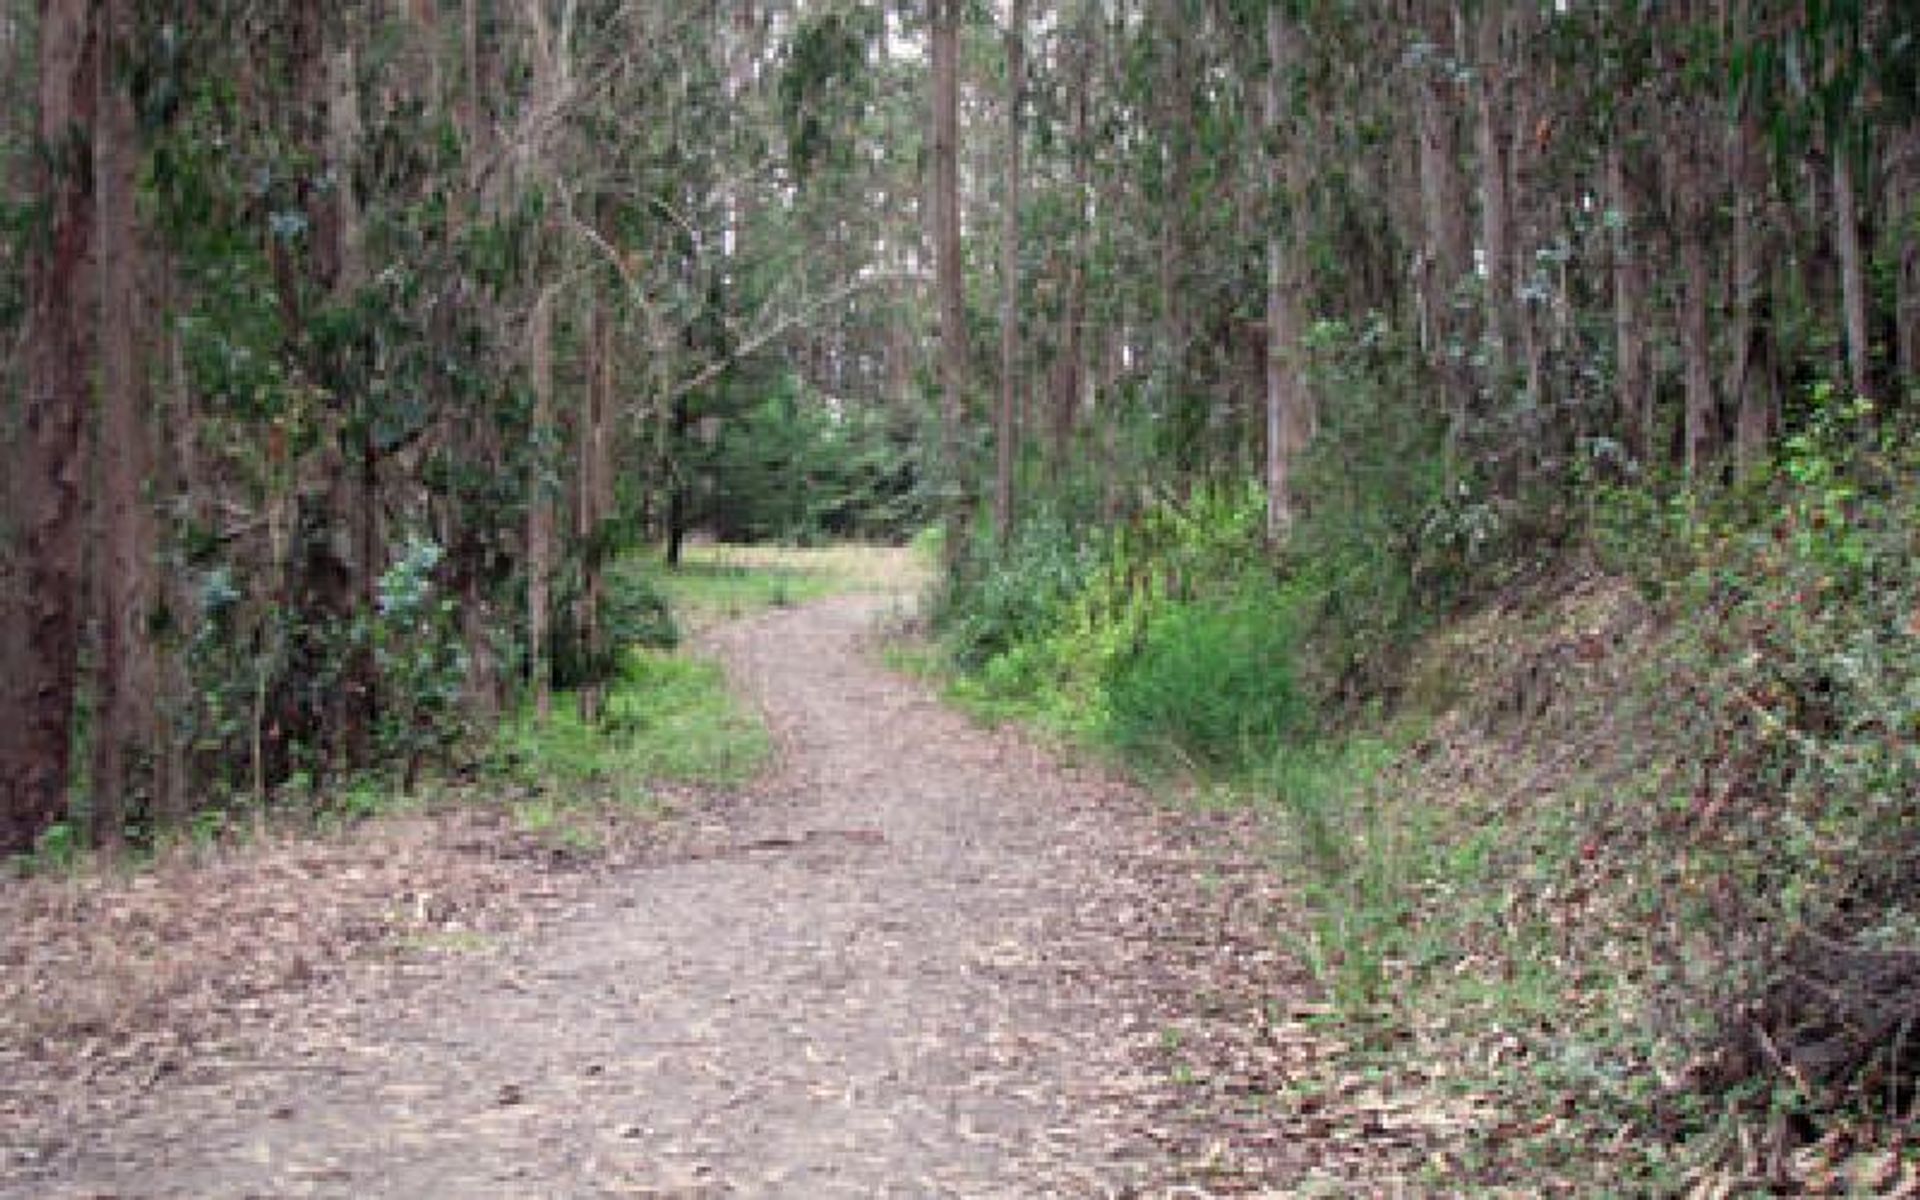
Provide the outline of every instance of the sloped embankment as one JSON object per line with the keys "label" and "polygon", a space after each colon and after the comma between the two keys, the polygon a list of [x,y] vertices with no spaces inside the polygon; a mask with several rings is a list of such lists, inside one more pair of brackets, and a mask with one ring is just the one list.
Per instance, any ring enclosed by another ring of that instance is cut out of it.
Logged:
{"label": "sloped embankment", "polygon": [[1421,1122],[1424,1164],[1406,1166],[1431,1185],[1723,1195],[1753,1189],[1920,1195],[1913,1144],[1920,946],[1909,920],[1913,872],[1880,872],[1862,834],[1875,825],[1874,804],[1910,807],[1913,797],[1870,779],[1854,787],[1803,764],[1811,756],[1837,757],[1874,731],[1806,711],[1807,696],[1839,691],[1816,679],[1797,697],[1779,683],[1743,694],[1738,672],[1762,673],[1741,635],[1766,593],[1725,585],[1696,606],[1673,594],[1654,605],[1627,581],[1591,570],[1509,598],[1431,639],[1411,675],[1411,695],[1446,711],[1410,746],[1335,807],[1340,836],[1314,852],[1296,836],[1296,860],[1310,878],[1299,936],[1353,1038],[1333,1076],[1369,1075]]}

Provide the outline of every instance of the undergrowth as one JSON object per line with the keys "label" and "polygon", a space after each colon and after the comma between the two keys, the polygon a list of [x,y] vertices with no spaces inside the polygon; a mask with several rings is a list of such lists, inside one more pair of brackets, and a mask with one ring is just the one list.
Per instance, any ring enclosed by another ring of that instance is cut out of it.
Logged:
{"label": "undergrowth", "polygon": [[[1182,770],[1284,815],[1283,857],[1301,895],[1290,938],[1323,987],[1350,1049],[1330,1071],[1394,1074],[1436,1114],[1432,1186],[1552,1186],[1649,1194],[1822,1188],[1863,1194],[1920,1180],[1920,718],[1920,440],[1866,407],[1817,390],[1776,462],[1728,489],[1595,488],[1584,550],[1510,545],[1511,526],[1434,466],[1417,428],[1396,443],[1390,406],[1357,403],[1339,418],[1376,426],[1338,444],[1376,446],[1372,459],[1309,462],[1315,500],[1278,557],[1263,547],[1258,493],[1202,490],[1091,534],[1046,517],[1028,522],[1010,547],[979,539],[937,607],[952,695],[982,716],[1031,720],[1159,773]],[[1558,567],[1517,572],[1500,564],[1551,553]]]}
{"label": "undergrowth", "polygon": [[570,693],[556,694],[551,715],[542,722],[529,708],[518,713],[501,731],[498,754],[502,770],[522,782],[548,785],[567,792],[634,793],[650,781],[730,786],[751,778],[765,764],[771,748],[764,728],[730,693],[719,665],[671,652],[630,647],[606,695],[603,716],[596,722],[583,721]]}

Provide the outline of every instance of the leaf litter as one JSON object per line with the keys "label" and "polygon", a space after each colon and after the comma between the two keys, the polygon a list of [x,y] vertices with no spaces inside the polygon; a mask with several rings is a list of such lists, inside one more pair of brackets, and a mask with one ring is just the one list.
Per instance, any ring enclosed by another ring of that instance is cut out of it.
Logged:
{"label": "leaf litter", "polygon": [[1016,732],[974,726],[861,654],[884,599],[851,596],[732,623],[707,635],[738,687],[761,705],[782,749],[776,770],[741,794],[681,796],[675,817],[609,836],[599,855],[559,855],[486,803],[369,823],[335,839],[281,837],[132,874],[0,884],[0,1195],[1180,1195],[1400,1194],[1475,1114],[1428,1081],[1351,1073],[1349,1047],[1286,942],[1286,882],[1259,850],[1273,841],[1259,814],[1166,808],[1097,765],[1064,762]]}

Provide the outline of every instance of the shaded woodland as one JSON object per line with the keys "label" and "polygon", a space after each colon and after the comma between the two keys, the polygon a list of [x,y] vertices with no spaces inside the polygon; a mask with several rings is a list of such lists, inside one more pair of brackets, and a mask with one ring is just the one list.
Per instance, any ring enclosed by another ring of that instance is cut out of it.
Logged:
{"label": "shaded woodland", "polygon": [[[1144,756],[1234,774],[1275,746],[1326,740],[1468,684],[1422,677],[1415,649],[1437,629],[1579,569],[1636,579],[1681,637],[1652,718],[1676,822],[1629,840],[1682,847],[1670,886],[1755,967],[1682,992],[1728,1018],[1686,1046],[1730,1046],[1702,1088],[1790,1071],[1911,1101],[1913,1072],[1883,1055],[1915,1020],[1917,571],[1914,416],[1920,361],[1920,7],[1911,0],[1486,3],[1089,0],[851,4],[828,0],[3,0],[0,5],[0,331],[6,500],[0,511],[0,852],[29,853],[47,838],[139,847],[209,811],[239,811],[373,772],[403,781],[455,764],[507,714],[567,695],[591,723],[623,634],[608,617],[609,565],[648,545],[670,571],[687,540],[903,540],[935,527],[947,577],[934,619],[954,667],[994,702],[1035,704]],[[1805,1014],[1865,978],[1835,1033]]]}
{"label": "shaded woodland", "polygon": [[[950,515],[956,561],[981,497],[1003,542],[1026,505],[1076,505],[1106,521],[1204,481],[1261,481],[1272,534],[1321,499],[1295,472],[1316,431],[1345,436],[1357,385],[1392,394],[1434,539],[1469,552],[1484,526],[1555,538],[1583,480],[1673,473],[1720,481],[1803,421],[1818,381],[1898,410],[1920,346],[1914,23],[1901,5],[1390,5],[1078,4],[1004,12],[811,6],[470,3],[400,5],[50,3],[7,10],[9,518],[5,811],[13,850],[78,810],[96,840],[274,786],[295,770],[330,775],[421,752],[554,675],[593,672],[600,565],[617,545],[708,527],[746,536],[899,535],[934,510]],[[794,472],[797,446],[841,444]]]}

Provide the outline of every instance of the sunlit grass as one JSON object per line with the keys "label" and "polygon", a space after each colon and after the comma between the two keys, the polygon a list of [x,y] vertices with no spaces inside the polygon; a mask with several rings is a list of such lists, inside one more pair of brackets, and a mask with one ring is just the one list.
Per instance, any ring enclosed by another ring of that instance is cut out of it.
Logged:
{"label": "sunlit grass", "polygon": [[926,587],[929,578],[924,557],[909,548],[844,545],[816,548],[701,544],[687,547],[678,569],[658,569],[653,578],[680,620],[695,627],[776,608],[801,604],[830,595],[853,592],[914,594]]}

